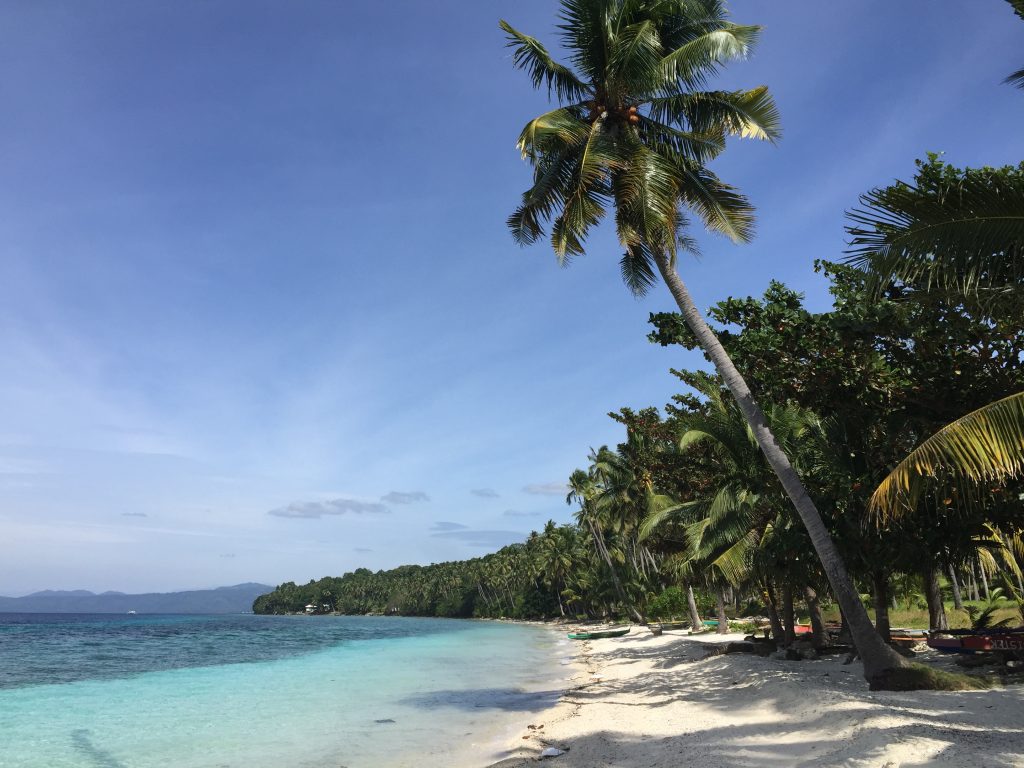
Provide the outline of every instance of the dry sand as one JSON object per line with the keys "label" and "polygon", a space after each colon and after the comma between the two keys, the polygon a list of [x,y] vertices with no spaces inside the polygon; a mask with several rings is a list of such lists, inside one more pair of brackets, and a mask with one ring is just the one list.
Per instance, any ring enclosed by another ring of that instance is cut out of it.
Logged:
{"label": "dry sand", "polygon": [[[795,766],[862,768],[909,768],[913,766],[956,766],[961,768],[1024,766],[1024,685],[979,692],[868,692],[859,661],[843,667],[841,656],[801,661],[785,661],[743,654],[706,657],[710,644],[742,639],[739,635],[686,636],[685,632],[667,632],[659,638],[636,626],[628,637],[577,643],[577,667],[570,688],[554,708],[536,717],[498,766],[509,768],[532,765],[545,746],[567,750],[563,755],[543,760],[551,768],[673,768],[690,765],[702,768],[777,768]],[[926,656],[917,660],[948,666],[949,659]]]}

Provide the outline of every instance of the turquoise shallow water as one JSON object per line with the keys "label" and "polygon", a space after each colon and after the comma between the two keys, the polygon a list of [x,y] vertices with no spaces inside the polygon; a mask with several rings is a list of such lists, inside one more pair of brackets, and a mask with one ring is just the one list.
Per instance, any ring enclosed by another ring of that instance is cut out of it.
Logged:
{"label": "turquoise shallow water", "polygon": [[499,758],[510,733],[553,702],[565,679],[558,655],[567,651],[554,634],[541,628],[485,622],[375,617],[179,617],[21,616],[0,614],[0,766],[14,768],[333,768],[484,765]]}

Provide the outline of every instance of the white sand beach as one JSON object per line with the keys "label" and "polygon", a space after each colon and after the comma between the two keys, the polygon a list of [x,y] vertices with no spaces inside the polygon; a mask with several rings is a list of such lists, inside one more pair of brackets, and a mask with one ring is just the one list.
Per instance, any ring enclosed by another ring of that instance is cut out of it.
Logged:
{"label": "white sand beach", "polygon": [[[842,766],[846,768],[909,768],[913,766],[944,766],[966,768],[1024,766],[1024,685],[973,692],[869,692],[858,661],[844,667],[842,657],[831,656],[816,660],[785,661],[746,654],[707,656],[711,644],[743,639],[738,635],[706,635],[691,637],[676,631],[657,637],[637,627],[628,637],[584,642],[577,645],[577,667],[572,686],[556,706],[529,725],[498,766],[512,768],[533,763],[547,746],[565,750],[565,754],[543,760],[553,768],[673,768],[690,764],[708,768],[778,768],[794,766]],[[947,666],[949,658],[932,661]]]}

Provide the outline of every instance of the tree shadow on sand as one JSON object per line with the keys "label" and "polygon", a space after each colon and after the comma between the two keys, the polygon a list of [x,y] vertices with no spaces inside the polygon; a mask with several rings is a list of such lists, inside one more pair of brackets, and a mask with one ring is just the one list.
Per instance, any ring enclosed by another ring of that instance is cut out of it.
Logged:
{"label": "tree shadow on sand", "polygon": [[[869,692],[857,664],[845,668],[834,659],[792,662],[741,655],[694,658],[707,649],[674,653],[668,658],[674,665],[687,658],[690,663],[672,668],[645,648],[619,648],[599,660],[611,678],[588,683],[566,693],[564,700],[579,707],[585,718],[589,707],[597,707],[592,723],[602,729],[553,746],[570,749],[551,768],[591,768],[595,765],[673,767],[684,761],[707,768],[780,768],[794,766],[881,766],[894,759],[900,767],[975,765],[980,754],[987,768],[1020,768],[1024,747],[1024,722],[1014,716],[1024,698],[1021,689],[954,692]],[[633,717],[639,708],[649,725],[646,737],[614,730],[618,720]],[[632,661],[643,661],[648,671],[624,670],[627,676],[616,680],[616,666],[628,667]],[[509,757],[500,763],[502,768],[516,768],[531,762]]]}
{"label": "tree shadow on sand", "polygon": [[[843,766],[870,766],[897,765],[901,768],[919,768],[930,767],[959,768],[964,765],[983,765],[987,768],[1020,768],[1020,756],[1014,745],[995,741],[974,745],[958,742],[940,725],[932,728],[923,726],[915,732],[891,734],[882,729],[874,729],[852,742],[839,741],[828,738],[795,740],[784,738],[753,741],[750,733],[735,728],[715,729],[672,737],[636,737],[611,730],[595,732],[564,743],[552,742],[553,746],[567,750],[566,754],[542,762],[553,768],[592,768],[596,766],[649,766],[653,768],[675,768],[680,765],[699,765],[703,768],[817,768]],[[891,762],[886,750],[895,741],[902,741],[912,737],[922,738],[922,749],[912,757]],[[507,757],[490,768],[527,768],[539,761],[534,757]],[[977,763],[979,754],[984,755],[984,763]]]}

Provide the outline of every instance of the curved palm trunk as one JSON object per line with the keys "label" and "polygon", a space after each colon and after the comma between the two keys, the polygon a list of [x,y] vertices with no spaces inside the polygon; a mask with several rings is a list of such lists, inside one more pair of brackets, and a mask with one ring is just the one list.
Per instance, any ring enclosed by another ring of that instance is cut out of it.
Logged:
{"label": "curved palm trunk", "polygon": [[873,576],[874,588],[874,602],[876,619],[875,624],[877,634],[887,643],[891,641],[891,631],[889,615],[889,609],[891,602],[888,574],[881,570],[876,570]]}
{"label": "curved palm trunk", "polygon": [[793,588],[790,584],[786,584],[783,589],[783,605],[782,618],[784,633],[784,640],[783,645],[787,648],[793,644],[796,638],[795,629],[795,622],[794,599]]}
{"label": "curved palm trunk", "polygon": [[697,607],[693,590],[691,585],[687,585],[687,598],[692,632],[700,632],[703,628],[703,624]]}
{"label": "curved palm trunk", "polygon": [[697,307],[667,254],[657,252],[656,259],[661,274],[678,305],[688,326],[730,390],[766,458],[792,502],[810,537],[837,599],[849,624],[853,639],[864,665],[864,674],[871,688],[883,686],[887,678],[893,671],[907,666],[905,660],[884,643],[876,633],[843,561],[818,511],[789,460],[769,429],[766,418],[754,399],[748,386]]}
{"label": "curved palm trunk", "polygon": [[984,591],[984,598],[987,602],[991,600],[991,594],[986,572],[983,564],[979,557],[978,562],[978,573],[980,574],[980,578]]}
{"label": "curved palm trunk", "polygon": [[774,589],[770,583],[767,583],[765,589],[766,605],[771,629],[772,639],[777,647],[783,644],[784,640],[784,631],[778,610]]}
{"label": "curved palm trunk", "polygon": [[933,567],[925,570],[922,575],[926,600],[929,612],[929,624],[931,629],[949,629],[948,623],[944,608],[943,600],[939,578],[939,570]]}
{"label": "curved palm trunk", "polygon": [[[958,610],[963,610],[964,608],[960,586],[957,577],[955,568],[951,565],[947,568],[950,575],[952,592],[954,603],[954,607]],[[1024,593],[1024,589],[1022,589],[1022,593]]]}
{"label": "curved palm trunk", "polygon": [[618,598],[623,607],[627,609],[637,620],[641,624],[645,624],[645,619],[626,597],[624,590],[604,542],[603,535],[590,517],[586,516],[587,521],[599,552],[604,560],[609,569],[610,574]]}
{"label": "curved palm trunk", "polygon": [[729,631],[728,619],[725,608],[726,602],[725,588],[720,584],[717,588],[716,600],[717,598],[717,609],[718,623],[717,632],[720,634],[727,634]]}
{"label": "curved palm trunk", "polygon": [[812,587],[806,586],[804,591],[810,617],[815,646],[819,648],[829,645],[829,640],[822,616],[820,606],[820,602],[816,592]]}

